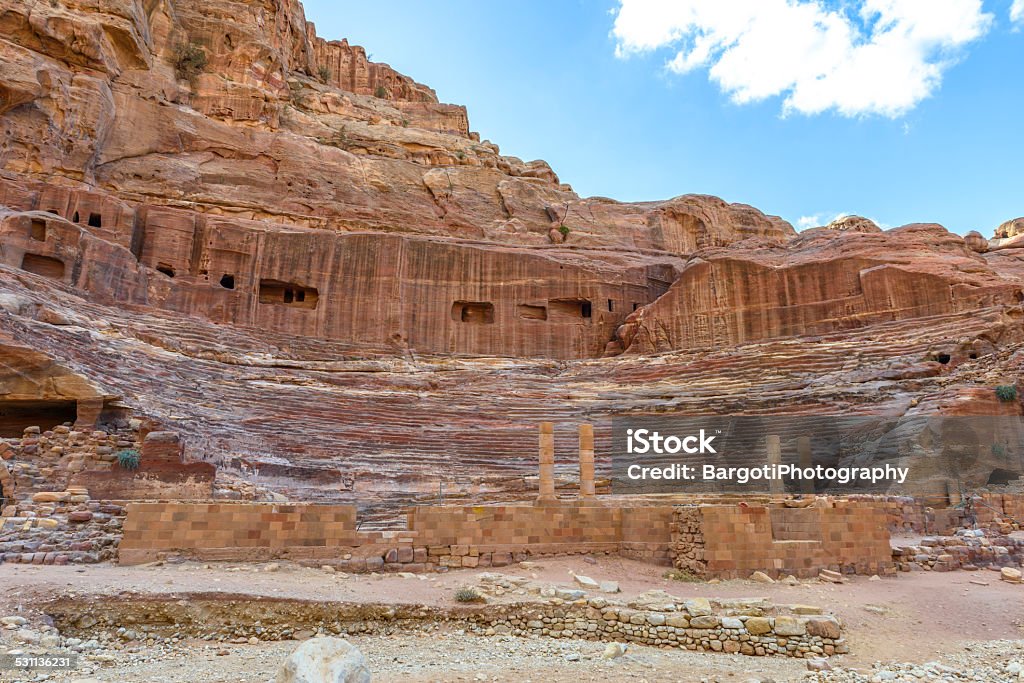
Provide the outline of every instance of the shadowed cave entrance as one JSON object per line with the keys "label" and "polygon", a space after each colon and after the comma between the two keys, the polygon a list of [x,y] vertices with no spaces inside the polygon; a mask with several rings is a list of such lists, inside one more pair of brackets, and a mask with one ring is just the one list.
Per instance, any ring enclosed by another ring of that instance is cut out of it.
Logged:
{"label": "shadowed cave entrance", "polygon": [[63,261],[55,258],[29,253],[25,253],[21,265],[22,270],[42,276],[54,279],[63,279],[65,271],[65,265]]}
{"label": "shadowed cave entrance", "polygon": [[0,401],[0,438],[20,438],[27,427],[39,426],[43,431],[67,422],[75,422],[77,418],[77,402],[73,400],[56,401]]}
{"label": "shadowed cave entrance", "polygon": [[996,468],[991,472],[985,485],[992,486],[1006,485],[1021,478],[1021,473],[999,468]]}
{"label": "shadowed cave entrance", "polygon": [[300,308],[315,309],[319,298],[319,294],[316,288],[275,280],[261,280],[259,284],[259,303],[264,304],[271,304],[286,305]]}

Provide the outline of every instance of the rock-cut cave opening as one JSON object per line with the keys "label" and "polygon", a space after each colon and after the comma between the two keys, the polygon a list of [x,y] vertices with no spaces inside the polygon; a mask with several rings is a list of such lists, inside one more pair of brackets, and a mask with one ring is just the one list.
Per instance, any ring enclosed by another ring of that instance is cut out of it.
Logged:
{"label": "rock-cut cave opening", "polygon": [[77,402],[73,400],[38,400],[34,401],[4,400],[0,402],[0,438],[20,438],[27,427],[37,426],[44,430],[50,429],[66,422],[74,422],[77,418]]}
{"label": "rock-cut cave opening", "polygon": [[32,219],[30,226],[30,236],[34,241],[46,242],[46,222],[41,219]]}

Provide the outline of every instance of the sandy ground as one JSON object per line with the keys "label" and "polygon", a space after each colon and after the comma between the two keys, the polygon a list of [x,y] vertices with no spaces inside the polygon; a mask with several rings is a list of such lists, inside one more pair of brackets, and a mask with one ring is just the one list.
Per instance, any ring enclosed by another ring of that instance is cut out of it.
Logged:
{"label": "sandy ground", "polygon": [[[729,580],[716,584],[679,582],[663,578],[664,569],[619,558],[598,557],[595,564],[576,557],[537,561],[530,567],[514,566],[491,570],[532,579],[538,583],[572,586],[571,572],[620,583],[624,600],[649,589],[661,589],[682,597],[769,597],[775,602],[819,605],[838,615],[844,622],[852,654],[833,658],[834,664],[865,668],[877,661],[927,662],[963,650],[973,641],[1024,638],[1024,586],[1001,582],[996,571],[915,572],[877,581],[859,576],[842,585],[808,582],[795,586]],[[365,652],[379,681],[666,681],[696,681],[799,680],[807,667],[802,660],[696,653],[632,646],[626,657],[610,662],[599,659],[604,643],[542,638],[480,637],[442,626],[392,636],[353,636],[349,638]],[[284,563],[274,572],[267,572],[264,565],[188,564],[130,567],[103,565],[84,567],[44,567],[0,564],[0,616],[13,614],[55,594],[73,592],[97,602],[126,590],[146,593],[221,592],[320,601],[413,603],[452,606],[454,589],[474,582],[479,570],[464,570],[422,577],[340,575]],[[200,641],[164,654],[130,653],[95,674],[100,681],[268,681],[295,642],[225,645]]]}

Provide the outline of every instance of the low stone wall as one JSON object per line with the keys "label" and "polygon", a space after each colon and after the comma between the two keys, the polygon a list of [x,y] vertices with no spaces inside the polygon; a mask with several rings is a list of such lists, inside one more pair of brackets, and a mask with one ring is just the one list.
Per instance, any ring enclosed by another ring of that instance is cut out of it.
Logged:
{"label": "low stone wall", "polygon": [[149,561],[170,552],[180,552],[207,559],[257,560],[289,556],[289,550],[294,548],[301,557],[302,549],[321,550],[323,556],[340,554],[343,548],[359,546],[361,541],[356,531],[356,509],[352,506],[330,506],[274,504],[216,503],[129,503],[119,555],[121,563],[131,564]]}
{"label": "low stone wall", "polygon": [[761,656],[809,657],[848,653],[848,647],[839,620],[812,606],[773,604],[762,598],[742,599],[682,599],[664,594],[665,599],[643,607],[625,606],[599,597],[570,601],[515,602],[451,607],[396,603],[382,604],[263,599],[257,600],[174,593],[161,595],[122,594],[98,602],[59,597],[43,607],[63,634],[92,638],[113,633],[119,624],[131,623],[133,629],[143,629],[149,637],[193,637],[211,641],[231,639],[272,641],[290,638],[299,630],[332,634],[366,633],[379,635],[397,633],[423,624],[442,623],[485,636],[506,635],[636,643],[662,647]]}
{"label": "low stone wall", "polygon": [[977,569],[987,567],[1007,567],[1020,568],[1024,563],[1024,540],[996,533],[988,533],[980,530],[961,530],[952,536],[923,538],[918,544],[893,548],[893,558],[899,570],[906,572],[917,570],[950,571],[960,569]]}
{"label": "low stone wall", "polygon": [[967,512],[963,504],[951,507],[945,498],[928,500],[912,498],[907,496],[857,496],[850,499],[857,501],[866,501],[884,506],[888,514],[887,521],[890,531],[898,533],[921,534],[940,536],[954,535],[959,529],[976,526],[981,527],[1004,526],[1003,533],[1024,527],[1024,494],[983,492],[972,494],[971,513]]}
{"label": "low stone wall", "polygon": [[524,610],[519,606],[493,605],[486,612],[475,615],[476,631],[483,633],[505,633],[520,636],[536,635],[610,641],[622,641],[700,651],[711,651],[761,656],[778,655],[797,657],[826,656],[848,652],[848,646],[842,636],[839,622],[832,616],[821,615],[817,608],[796,606],[797,611],[811,610],[818,613],[813,615],[789,614],[771,614],[779,608],[763,599],[710,601],[702,598],[688,599],[678,604],[669,603],[646,609],[637,609],[609,604],[603,597],[564,605],[544,605]]}
{"label": "low stone wall", "polygon": [[30,564],[89,564],[116,559],[125,511],[122,506],[109,502],[91,501],[82,491],[73,490],[42,496],[40,502],[21,501],[5,507],[0,518],[0,562]]}
{"label": "low stone wall", "polygon": [[79,430],[69,424],[65,424],[43,432],[39,427],[26,428],[21,439],[10,439],[0,446],[0,457],[7,461],[15,485],[9,489],[5,485],[5,495],[23,500],[40,491],[62,491],[72,484],[73,477],[86,470],[108,472],[116,468],[118,450],[142,448],[137,433],[129,429],[93,430]]}
{"label": "low stone wall", "polygon": [[498,567],[537,556],[574,554],[617,554],[676,567],[704,577],[745,578],[759,570],[774,575],[815,576],[822,568],[849,573],[884,574],[895,573],[883,509],[865,502],[830,501],[820,507],[790,508],[779,506],[705,505],[699,506],[530,505],[417,507],[409,512],[408,531],[366,532],[358,531],[354,506],[224,503],[130,503],[119,557],[122,564],[141,563],[178,553],[198,559],[247,561],[283,558],[314,564],[328,564],[344,571],[428,571],[449,568]]}
{"label": "low stone wall", "polygon": [[176,552],[200,559],[248,561],[282,558],[332,565],[344,571],[424,571],[442,568],[503,566],[532,557],[585,553],[618,554],[669,565],[669,550],[671,507],[629,507],[560,505],[538,506],[446,506],[414,508],[409,514],[409,531],[390,532],[358,532],[354,506],[227,503],[131,503],[118,559],[125,564],[145,563]]}

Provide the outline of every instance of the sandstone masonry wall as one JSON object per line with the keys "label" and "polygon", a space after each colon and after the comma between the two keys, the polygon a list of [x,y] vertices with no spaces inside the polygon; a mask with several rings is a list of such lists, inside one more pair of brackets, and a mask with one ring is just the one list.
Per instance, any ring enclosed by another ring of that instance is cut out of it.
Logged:
{"label": "sandstone masonry wall", "polygon": [[157,503],[130,504],[119,558],[127,564],[148,561],[167,554],[180,553],[208,559],[265,559],[280,557],[330,564],[347,571],[421,571],[439,568],[502,566],[534,556],[582,553],[619,554],[659,564],[670,564],[700,576],[745,578],[756,570],[778,575],[814,576],[823,568],[852,573],[894,573],[885,510],[868,504],[836,502],[833,507],[798,509],[774,507],[702,506],[600,506],[550,505],[538,506],[416,507],[410,512],[407,532],[366,532],[357,530],[355,509],[349,506]]}
{"label": "sandstone masonry wall", "polygon": [[775,576],[794,575],[800,577],[816,576],[821,569],[862,574],[891,574],[895,572],[892,562],[885,508],[870,504],[837,500],[827,507],[791,508],[776,506],[709,505],[684,509],[673,520],[673,544],[674,564],[679,569],[708,577],[745,578],[757,570]]}
{"label": "sandstone masonry wall", "polygon": [[298,560],[323,560],[347,571],[420,571],[440,567],[478,567],[501,566],[533,556],[585,553],[620,554],[668,565],[670,507],[628,508],[620,507],[534,506],[417,507],[409,514],[409,530],[397,532],[357,531],[355,506],[210,503],[130,503],[120,557],[123,563],[140,563],[164,554],[179,552],[209,559],[267,559],[280,556]]}

